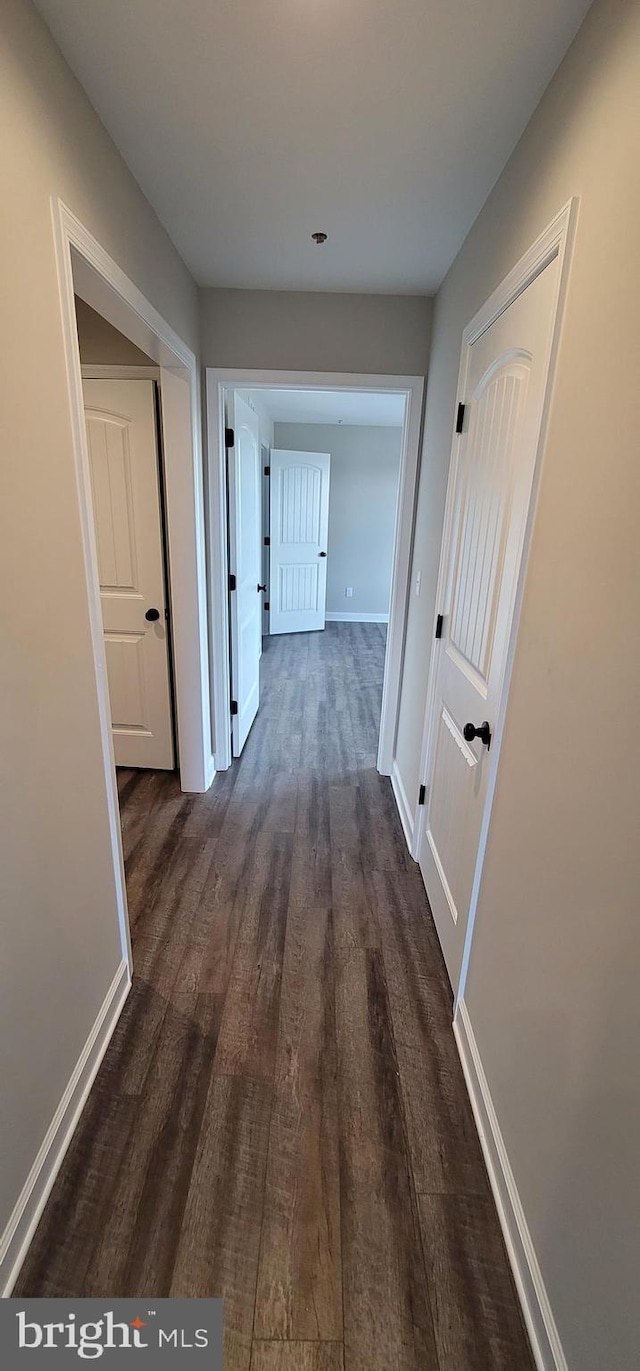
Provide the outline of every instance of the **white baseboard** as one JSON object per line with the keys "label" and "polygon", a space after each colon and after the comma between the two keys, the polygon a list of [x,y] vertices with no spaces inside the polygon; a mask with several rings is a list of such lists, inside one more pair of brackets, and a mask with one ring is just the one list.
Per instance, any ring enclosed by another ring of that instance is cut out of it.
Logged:
{"label": "white baseboard", "polygon": [[129,992],[131,984],[128,964],[124,959],[120,964],[28,1176],[0,1242],[0,1293],[4,1298],[10,1295],[28,1250],[29,1245],[71,1140],[81,1113]]}
{"label": "white baseboard", "polygon": [[409,851],[412,855],[414,836],[414,821],[405,788],[398,769],[396,759],[393,760],[390,779],[395,799]]}
{"label": "white baseboard", "polygon": [[538,1371],[568,1371],[566,1360],[505,1146],[465,1002],[459,1003],[453,1026],[459,1054],[509,1258],[513,1272]]}
{"label": "white baseboard", "polygon": [[388,613],[341,612],[340,612],[326,612],[325,616],[325,620],[329,622],[371,622],[388,624],[389,620]]}

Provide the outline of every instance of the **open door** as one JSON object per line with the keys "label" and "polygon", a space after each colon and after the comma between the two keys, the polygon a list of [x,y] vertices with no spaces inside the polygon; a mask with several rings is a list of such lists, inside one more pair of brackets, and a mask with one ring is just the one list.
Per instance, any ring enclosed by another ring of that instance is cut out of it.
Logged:
{"label": "open door", "polygon": [[229,443],[227,451],[229,518],[229,548],[232,715],[232,750],[234,758],[240,755],[259,707],[260,689],[259,669],[262,627],[261,544],[261,479],[259,426],[257,416],[236,392],[227,395],[227,423]]}
{"label": "open door", "polygon": [[155,411],[154,381],[142,379],[84,380],[85,410],[115,759],[116,765],[136,768],[173,769],[174,759],[162,523]]}
{"label": "open door", "polygon": [[272,449],[270,461],[270,634],[277,634],[325,629],[330,462],[330,454]]}

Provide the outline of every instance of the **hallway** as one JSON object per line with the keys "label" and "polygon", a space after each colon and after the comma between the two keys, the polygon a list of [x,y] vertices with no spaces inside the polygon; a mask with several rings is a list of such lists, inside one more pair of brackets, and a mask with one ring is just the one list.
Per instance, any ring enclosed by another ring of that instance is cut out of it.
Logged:
{"label": "hallway", "polygon": [[242,758],[204,795],[183,795],[173,773],[121,772],[119,781],[135,971],[133,987],[15,1289],[20,1296],[224,1295],[228,1371],[526,1371],[533,1366],[451,1031],[451,996],[419,871],[408,855],[388,780],[377,775],[375,762],[384,654],[384,629],[375,624],[329,624],[324,632],[265,640],[262,705]]}

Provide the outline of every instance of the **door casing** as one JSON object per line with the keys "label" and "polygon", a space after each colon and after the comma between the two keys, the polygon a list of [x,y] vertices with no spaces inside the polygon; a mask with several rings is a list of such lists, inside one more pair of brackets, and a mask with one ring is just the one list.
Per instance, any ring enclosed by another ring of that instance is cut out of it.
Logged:
{"label": "door casing", "polygon": [[228,538],[224,390],[256,390],[283,389],[298,390],[377,391],[405,395],[406,401],[398,488],[392,581],[377,765],[380,774],[391,775],[395,746],[408,599],[414,516],[419,462],[424,384],[424,377],[366,374],[228,369],[209,368],[206,373],[211,571],[211,671],[216,770],[225,770],[232,764],[229,725],[230,673],[228,605]]}
{"label": "door casing", "polygon": [[84,401],[75,309],[76,293],[151,358],[159,367],[171,594],[175,614],[174,649],[177,730],[181,787],[186,791],[207,791],[214,777],[211,730],[206,593],[205,522],[200,434],[199,380],[196,356],[83,224],[60,199],[51,198],[52,224],[59,289],[62,330],[90,628],[115,897],[123,958],[131,975],[132,961],[111,726],[84,409]]}

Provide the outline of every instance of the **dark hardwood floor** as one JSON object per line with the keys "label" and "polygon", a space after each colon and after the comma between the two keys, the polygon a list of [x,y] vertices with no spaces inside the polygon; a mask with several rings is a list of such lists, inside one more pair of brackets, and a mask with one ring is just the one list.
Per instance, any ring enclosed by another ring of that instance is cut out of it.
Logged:
{"label": "dark hardwood floor", "polygon": [[274,638],[264,644],[262,706],[241,760],[203,796],[183,795],[171,774],[121,771],[119,781],[135,971],[131,993],[31,1247],[15,1293],[23,1296],[224,1295],[228,1371],[530,1371],[533,1365],[476,1135],[451,1028],[451,994],[418,869],[407,852],[388,781],[375,772],[385,633],[378,625],[330,624],[323,633]]}

